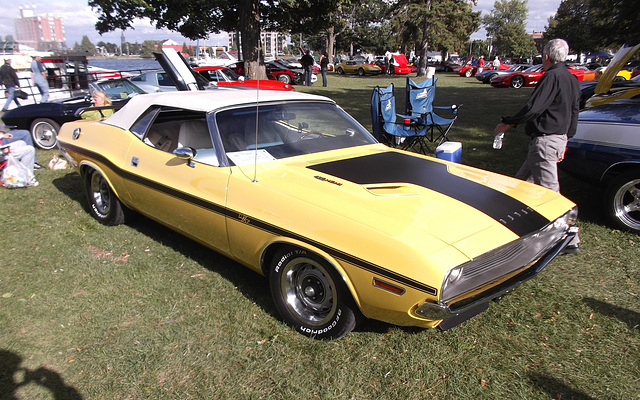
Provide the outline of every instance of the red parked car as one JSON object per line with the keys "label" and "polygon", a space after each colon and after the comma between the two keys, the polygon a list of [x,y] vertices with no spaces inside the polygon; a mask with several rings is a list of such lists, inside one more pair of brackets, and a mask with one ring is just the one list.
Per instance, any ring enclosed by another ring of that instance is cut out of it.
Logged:
{"label": "red parked car", "polygon": [[[408,66],[408,62],[406,56],[401,53],[391,53],[393,57],[394,61],[394,73],[400,75],[405,75],[418,70],[416,68],[412,70],[412,67]],[[386,65],[384,59],[378,59],[373,63],[382,69],[382,74],[387,74]]]}
{"label": "red parked car", "polygon": [[194,70],[211,82],[215,82],[219,86],[239,86],[257,88],[268,90],[275,90],[294,91],[295,89],[291,84],[275,80],[259,80],[247,79],[237,74],[229,68],[220,66],[206,66],[204,67],[196,67]]}
{"label": "red parked car", "polygon": [[[275,80],[290,84],[304,84],[304,76],[301,69],[292,69],[285,66],[276,61],[271,61],[265,63],[267,77],[271,80]],[[230,70],[231,69],[239,75],[245,75],[244,66],[244,62],[241,61],[229,66]],[[312,83],[317,81],[317,77],[315,73],[312,76]]]}
{"label": "red parked car", "polygon": [[[457,70],[458,74],[463,77],[470,77],[474,76],[477,72],[478,67],[473,65],[466,65]],[[510,69],[511,65],[501,63],[498,70],[505,70]],[[490,61],[486,63],[485,62],[484,71],[488,70],[492,70],[494,69]]]}
{"label": "red parked car", "polygon": [[[511,87],[515,88],[528,87],[534,87],[544,72],[542,64],[537,64],[523,71],[515,72],[511,74],[493,77],[490,84],[495,87]],[[584,79],[585,70],[573,68],[568,68],[569,72],[576,76],[580,82]]]}

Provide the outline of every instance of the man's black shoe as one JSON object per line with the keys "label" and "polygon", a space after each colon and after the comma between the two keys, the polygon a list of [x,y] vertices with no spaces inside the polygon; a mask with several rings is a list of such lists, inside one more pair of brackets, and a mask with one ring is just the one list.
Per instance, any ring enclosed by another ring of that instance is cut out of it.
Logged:
{"label": "man's black shoe", "polygon": [[39,170],[44,169],[44,167],[36,162],[34,164],[34,168],[35,170]]}

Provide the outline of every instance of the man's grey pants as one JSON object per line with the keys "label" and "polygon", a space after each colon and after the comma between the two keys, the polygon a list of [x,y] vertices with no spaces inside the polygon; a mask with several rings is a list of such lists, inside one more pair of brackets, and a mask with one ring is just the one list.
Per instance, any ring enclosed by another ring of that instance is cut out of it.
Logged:
{"label": "man's grey pants", "polygon": [[545,136],[537,136],[531,138],[529,145],[527,157],[516,175],[516,178],[528,181],[550,189],[559,192],[560,190],[557,164],[559,159],[563,154],[566,148],[567,142],[567,135],[547,135]]}

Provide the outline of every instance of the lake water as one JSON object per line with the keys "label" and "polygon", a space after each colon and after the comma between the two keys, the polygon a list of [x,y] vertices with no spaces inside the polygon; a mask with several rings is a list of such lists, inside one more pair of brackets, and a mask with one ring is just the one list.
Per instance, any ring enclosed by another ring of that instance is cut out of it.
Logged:
{"label": "lake water", "polygon": [[161,69],[160,64],[156,60],[148,59],[133,59],[119,58],[117,59],[91,59],[87,61],[89,65],[101,68],[124,71],[129,70],[152,69]]}

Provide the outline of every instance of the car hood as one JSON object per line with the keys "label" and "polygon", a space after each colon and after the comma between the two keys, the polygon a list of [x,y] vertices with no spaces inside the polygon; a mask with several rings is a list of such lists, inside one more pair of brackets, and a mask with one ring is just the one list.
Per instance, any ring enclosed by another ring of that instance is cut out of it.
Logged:
{"label": "car hood", "polygon": [[162,48],[162,53],[153,53],[156,59],[163,69],[172,79],[178,91],[194,91],[201,90],[210,85],[208,81],[198,73],[193,70],[181,54],[170,48]]}
{"label": "car hood", "polygon": [[640,105],[640,99],[622,99],[597,106],[581,111],[579,115],[579,123],[592,122],[615,123],[625,123],[640,124],[640,113],[637,112]]}
{"label": "car hood", "polygon": [[633,46],[629,46],[623,45],[621,49],[616,54],[600,78],[595,90],[595,94],[600,94],[607,93],[611,88],[613,82],[618,73],[626,64],[629,60],[640,48],[640,44]]}
{"label": "car hood", "polygon": [[[364,235],[387,235],[389,240],[416,248],[422,248],[428,245],[443,248],[452,246],[469,259],[538,230],[560,215],[549,215],[549,205],[555,201],[561,201],[567,212],[573,204],[556,193],[535,185],[458,164],[446,163],[434,158],[415,156],[405,152],[384,151],[350,157],[307,163],[300,160],[278,161],[286,164],[286,180],[282,177],[280,168],[272,168],[273,176],[269,174],[258,176],[258,181],[277,188],[288,199],[296,198],[301,204],[327,214],[326,220],[339,223],[360,225]],[[323,194],[309,197],[309,193]]]}

